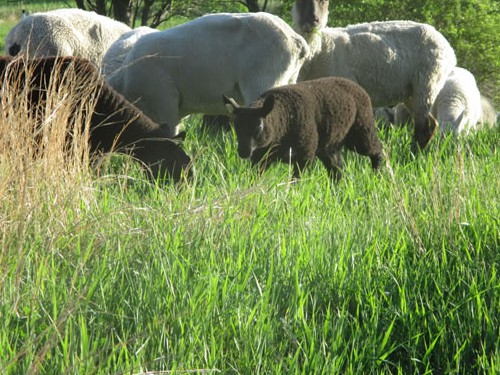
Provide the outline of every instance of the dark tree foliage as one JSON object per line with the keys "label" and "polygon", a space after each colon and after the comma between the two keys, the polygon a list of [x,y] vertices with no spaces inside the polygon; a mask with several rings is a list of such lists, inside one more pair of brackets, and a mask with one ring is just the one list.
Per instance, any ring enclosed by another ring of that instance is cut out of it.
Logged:
{"label": "dark tree foliage", "polygon": [[249,12],[253,12],[266,11],[268,1],[266,0],[263,3],[263,5],[259,5],[259,4],[258,0],[246,0],[244,1],[240,1],[241,4],[247,7],[247,8]]}

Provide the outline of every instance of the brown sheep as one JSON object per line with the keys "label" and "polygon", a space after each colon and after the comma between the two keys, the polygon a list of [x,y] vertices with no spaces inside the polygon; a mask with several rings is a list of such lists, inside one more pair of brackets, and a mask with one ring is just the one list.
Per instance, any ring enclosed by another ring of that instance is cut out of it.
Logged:
{"label": "brown sheep", "polygon": [[[0,89],[5,82],[15,83],[24,82],[29,77],[29,101],[32,111],[39,111],[47,97],[47,90],[51,89],[50,81],[62,84],[64,75],[72,73],[78,78],[78,82],[72,81],[66,83],[77,90],[77,86],[86,88],[88,96],[82,97],[82,102],[94,97],[95,103],[90,119],[90,130],[89,143],[91,152],[105,152],[116,151],[128,153],[142,162],[149,168],[153,178],[171,177],[176,181],[180,179],[182,170],[186,168],[190,162],[190,158],[179,145],[184,137],[184,132],[174,139],[166,138],[164,130],[145,115],[110,86],[106,82],[99,74],[96,68],[88,60],[74,57],[52,57],[27,60],[20,58],[0,57]],[[83,113],[83,125],[88,114]],[[24,90],[21,85],[18,90]]]}
{"label": "brown sheep", "polygon": [[382,144],[378,136],[370,99],[366,91],[357,84],[347,79],[336,77],[328,77],[275,88],[267,91],[249,107],[240,107],[232,98],[224,97],[228,110],[233,113],[234,124],[238,142],[238,153],[241,158],[250,158],[254,164],[261,163],[265,168],[269,162],[279,160],[287,162],[291,161],[294,165],[294,174],[297,178],[302,169],[317,157],[321,160],[332,178],[337,181],[340,177],[343,164],[341,150],[343,146],[360,154],[370,157],[373,169],[378,169],[382,159]]}

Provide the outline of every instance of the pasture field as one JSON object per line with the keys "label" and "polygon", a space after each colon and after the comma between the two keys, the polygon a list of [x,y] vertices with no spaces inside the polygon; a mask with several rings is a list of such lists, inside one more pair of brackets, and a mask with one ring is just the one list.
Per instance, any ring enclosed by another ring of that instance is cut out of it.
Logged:
{"label": "pasture field", "polygon": [[[321,164],[315,163],[299,182],[292,179],[289,165],[277,165],[260,175],[237,155],[234,133],[206,130],[197,115],[185,120],[188,137],[184,148],[194,158],[193,178],[176,186],[151,184],[134,161],[122,156],[99,159],[90,168],[84,139],[77,137],[68,154],[63,153],[67,116],[64,103],[73,96],[61,90],[43,120],[48,129],[41,137],[44,146],[35,158],[29,117],[21,100],[3,95],[0,124],[0,374],[472,374],[496,374],[500,373],[500,128],[486,130],[459,140],[448,138],[434,139],[427,151],[415,156],[408,151],[412,132],[405,128],[380,130],[388,161],[378,174],[372,173],[368,159],[346,152],[344,178],[337,184],[331,184]],[[1,9],[0,40],[3,44],[5,12]]]}
{"label": "pasture field", "polygon": [[84,139],[78,136],[64,154],[66,114],[64,102],[72,97],[61,90],[47,105],[41,149],[35,150],[28,125],[33,122],[21,100],[4,94],[0,119],[0,296],[0,372],[4,374],[342,374],[472,374],[497,374],[500,369],[500,202],[497,195],[500,190],[500,133],[497,127],[460,140],[448,138],[435,139],[427,151],[415,156],[409,152],[411,132],[407,128],[380,130],[388,162],[377,175],[372,172],[368,159],[347,152],[344,179],[332,185],[320,163],[315,163],[299,182],[292,179],[289,165],[277,165],[260,175],[237,155],[234,133],[207,131],[196,116],[184,122],[189,134],[184,147],[194,159],[193,178],[176,186],[149,183],[136,163],[125,157],[103,158],[90,169]]}

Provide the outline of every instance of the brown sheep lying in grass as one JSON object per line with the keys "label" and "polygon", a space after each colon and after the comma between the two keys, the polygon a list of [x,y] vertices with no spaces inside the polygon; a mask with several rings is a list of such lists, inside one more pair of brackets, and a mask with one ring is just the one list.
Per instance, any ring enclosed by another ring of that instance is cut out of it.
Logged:
{"label": "brown sheep lying in grass", "polygon": [[343,146],[360,154],[370,157],[373,169],[378,169],[382,159],[382,144],[378,136],[371,103],[369,96],[358,84],[344,78],[328,77],[275,88],[267,91],[249,107],[240,107],[232,98],[224,97],[228,110],[233,113],[235,129],[238,140],[238,152],[241,158],[250,158],[254,164],[262,163],[264,167],[270,162],[278,160],[294,163],[294,175],[298,177],[303,168],[317,157],[321,160],[332,178],[337,181],[340,177],[343,164],[341,150]]}
{"label": "brown sheep lying in grass", "polygon": [[[190,158],[179,145],[185,134],[181,134],[175,139],[167,139],[161,127],[147,117],[133,105],[127,101],[101,78],[97,70],[88,60],[72,57],[54,57],[26,60],[20,58],[0,57],[0,67],[2,96],[13,91],[21,96],[25,94],[34,118],[33,122],[40,126],[43,112],[51,94],[65,89],[72,102],[72,113],[68,122],[81,123],[83,128],[89,122],[89,139],[90,153],[116,151],[129,154],[141,161],[149,170],[153,178],[170,177],[177,181],[181,178],[182,171],[189,165]],[[70,134],[72,125],[68,125]]]}

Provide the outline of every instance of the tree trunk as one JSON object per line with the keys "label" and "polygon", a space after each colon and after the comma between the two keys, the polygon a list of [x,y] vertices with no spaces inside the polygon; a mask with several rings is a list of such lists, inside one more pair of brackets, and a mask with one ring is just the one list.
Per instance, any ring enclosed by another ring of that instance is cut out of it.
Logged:
{"label": "tree trunk", "polygon": [[95,12],[98,14],[102,15],[107,16],[106,7],[106,1],[104,0],[97,0],[96,3],[95,8]]}
{"label": "tree trunk", "polygon": [[250,12],[259,12],[260,10],[257,0],[246,0],[245,2],[247,7]]}
{"label": "tree trunk", "polygon": [[258,4],[258,0],[247,0],[243,1],[240,1],[248,8],[249,12],[255,12],[266,11],[268,0],[264,0],[264,4],[261,9]]}
{"label": "tree trunk", "polygon": [[141,26],[147,26],[149,22],[150,15],[151,9],[152,3],[153,5],[154,0],[144,0],[144,3],[142,11],[141,20]]}
{"label": "tree trunk", "polygon": [[113,0],[113,4],[114,18],[116,20],[124,23],[132,27],[131,22],[131,2],[128,0]]}
{"label": "tree trunk", "polygon": [[76,0],[77,9],[78,8],[84,10],[86,10],[85,3],[85,1],[83,0]]}

